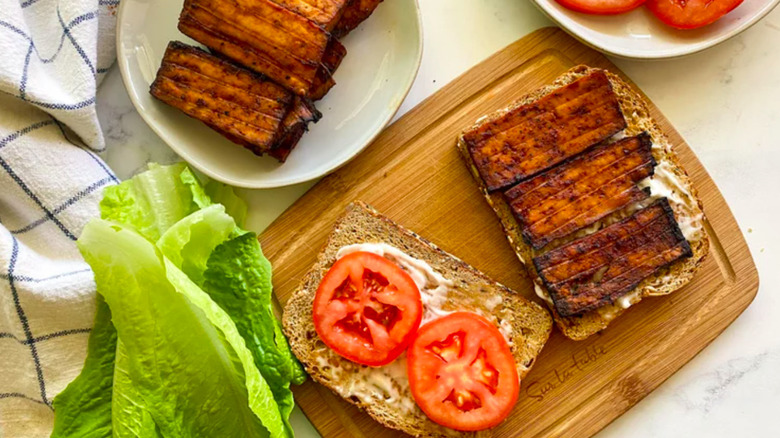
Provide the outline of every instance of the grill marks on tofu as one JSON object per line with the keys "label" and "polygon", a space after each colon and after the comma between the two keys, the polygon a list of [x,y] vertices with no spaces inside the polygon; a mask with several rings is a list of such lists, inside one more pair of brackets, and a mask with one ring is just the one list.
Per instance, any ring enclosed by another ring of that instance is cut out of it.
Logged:
{"label": "grill marks on tofu", "polygon": [[624,139],[610,144],[603,144],[571,160],[507,190],[504,195],[521,227],[524,238],[537,250],[551,241],[593,224],[604,217],[634,202],[641,201],[649,197],[649,193],[636,187],[639,181],[652,175],[656,164],[651,151],[652,143],[648,134],[643,133],[638,136]]}
{"label": "grill marks on tofu", "polygon": [[347,4],[350,0],[271,0],[275,3],[287,9],[312,21],[326,30],[331,31],[337,24],[341,18]]}
{"label": "grill marks on tofu", "polygon": [[296,96],[291,108],[283,120],[276,135],[275,141],[269,150],[265,149],[260,149],[242,139],[228,133],[215,126],[208,125],[213,129],[231,141],[235,143],[243,146],[257,155],[262,155],[266,153],[283,163],[288,157],[308,128],[310,122],[316,122],[321,118],[321,114],[310,102],[303,98]]}
{"label": "grill marks on tofu", "polygon": [[675,220],[673,212],[666,198],[662,198],[649,206],[636,212],[632,216],[585,237],[536,257],[533,261],[539,276],[552,297],[556,309],[561,316],[571,316],[592,310],[613,302],[633,289],[643,280],[676,261],[692,256],[692,251]]}
{"label": "grill marks on tofu", "polygon": [[282,87],[255,74],[237,67],[200,49],[177,42],[172,42],[168,46],[160,69],[150,91],[153,96],[214,128],[223,133],[241,141],[257,154],[269,150],[275,142],[278,131],[293,102],[293,95]]}
{"label": "grill marks on tofu", "polygon": [[[275,3],[287,9],[312,21],[327,31],[332,31],[339,22],[350,0],[271,0]],[[323,98],[336,83],[332,76],[346,55],[346,49],[335,37],[331,37],[327,45],[312,83],[308,96],[312,100],[318,100]]]}
{"label": "grill marks on tofu", "polygon": [[463,138],[480,175],[490,192],[524,180],[552,167],[625,129],[626,124],[616,96],[605,73],[600,70],[558,89],[536,101],[511,110],[497,119],[483,124],[465,133]]}
{"label": "grill marks on tofu", "polygon": [[324,29],[308,19],[269,0],[186,0],[179,21],[179,31],[232,60],[266,76],[297,94],[306,97],[310,92],[330,38],[330,34]]}

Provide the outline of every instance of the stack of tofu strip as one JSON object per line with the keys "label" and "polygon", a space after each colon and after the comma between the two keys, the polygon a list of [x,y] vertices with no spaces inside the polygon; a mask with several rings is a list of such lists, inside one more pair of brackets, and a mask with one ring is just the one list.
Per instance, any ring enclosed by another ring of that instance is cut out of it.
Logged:
{"label": "stack of tofu strip", "polygon": [[227,138],[258,155],[269,154],[283,163],[311,124],[321,117],[313,102],[324,97],[335,84],[333,74],[347,53],[339,40],[370,15],[382,0],[185,0],[178,27],[181,32],[207,47],[210,52],[176,41],[170,42],[150,91],[158,99],[201,121]]}
{"label": "stack of tofu strip", "polygon": [[511,245],[533,278],[538,295],[547,302],[562,333],[573,339],[583,339],[605,328],[616,317],[646,296],[670,294],[688,282],[709,250],[703,211],[696,193],[664,134],[650,115],[643,98],[617,76],[600,69],[578,66],[558,78],[553,84],[530,94],[510,107],[483,118],[459,137],[458,147],[480,188],[500,219]]}

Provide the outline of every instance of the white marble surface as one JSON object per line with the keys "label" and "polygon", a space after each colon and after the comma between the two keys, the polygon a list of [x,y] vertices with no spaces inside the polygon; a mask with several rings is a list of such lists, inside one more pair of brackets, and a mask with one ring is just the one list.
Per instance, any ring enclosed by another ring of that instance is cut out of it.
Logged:
{"label": "white marble surface", "polygon": [[[780,421],[777,416],[780,405],[780,284],[780,195],[780,141],[777,133],[780,124],[780,8],[744,34],[708,51],[679,60],[648,62],[614,60],[664,112],[696,152],[724,194],[746,236],[761,277],[761,286],[756,300],[736,322],[699,355],[643,401],[600,433],[599,437],[689,437],[780,436]],[[531,31],[551,24],[528,2],[520,0],[422,0],[426,50],[419,76],[401,110],[402,114],[478,62]],[[105,159],[122,178],[130,176],[148,161],[171,162],[177,158],[145,125],[128,100],[119,73],[114,69],[103,84],[97,103],[109,146]],[[310,183],[281,189],[244,192],[252,206],[249,220],[252,228],[260,231],[309,187]],[[294,423],[300,437],[317,436],[299,412]]]}

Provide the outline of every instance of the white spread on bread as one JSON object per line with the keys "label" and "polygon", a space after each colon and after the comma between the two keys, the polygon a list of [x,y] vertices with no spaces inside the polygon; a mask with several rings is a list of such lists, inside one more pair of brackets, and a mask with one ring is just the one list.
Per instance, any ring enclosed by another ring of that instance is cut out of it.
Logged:
{"label": "white spread on bread", "polygon": [[442,306],[447,300],[447,296],[450,289],[454,288],[454,283],[435,271],[427,262],[410,256],[396,247],[383,243],[362,243],[343,246],[336,254],[337,259],[351,253],[362,251],[376,254],[386,258],[407,272],[419,289],[423,305],[423,315],[421,325],[453,312],[444,310]]}
{"label": "white spread on bread", "polygon": [[329,363],[327,354],[316,355],[318,369],[328,369],[333,379],[332,386],[344,398],[354,397],[365,403],[371,403],[379,401],[395,404],[406,412],[412,412],[416,407],[409,389],[406,366],[406,358],[405,353],[391,363],[377,368],[372,368],[352,363],[348,366],[363,368],[371,372],[357,373],[350,369],[346,369],[342,366],[334,366]]}
{"label": "white spread on bread", "polygon": [[[421,325],[454,312],[456,310],[446,310],[442,307],[447,301],[449,291],[455,288],[455,284],[434,270],[427,262],[413,257],[398,248],[388,244],[381,243],[363,243],[347,245],[340,248],[335,256],[338,259],[348,254],[360,251],[370,252],[386,258],[408,273],[419,289],[423,306],[423,314]],[[489,313],[484,312],[479,309],[470,309],[470,310],[496,322],[499,330],[511,346],[512,342],[512,328],[510,322],[491,313],[504,301],[500,293],[484,298],[481,303]]]}
{"label": "white spread on bread", "polygon": [[[650,188],[651,196],[653,200],[663,197],[667,198],[675,213],[676,220],[685,238],[689,241],[697,241],[701,236],[703,226],[701,214],[693,213],[698,210],[694,198],[675,171],[671,162],[665,159],[657,163],[654,171],[654,175],[639,182],[639,188]],[[661,147],[654,143],[653,148]]]}
{"label": "white spread on bread", "polygon": [[484,304],[487,310],[492,311],[499,305],[503,302],[503,297],[500,295],[494,295],[494,296],[487,298],[484,302]]}
{"label": "white spread on bread", "polygon": [[[414,410],[416,406],[409,390],[406,366],[406,357],[405,353],[390,364],[375,368],[354,364],[352,366],[370,369],[365,373],[353,373],[346,369],[330,365],[326,359],[327,355],[318,355],[318,368],[330,367],[333,378],[332,387],[344,398],[355,397],[366,404],[381,401],[389,403],[398,403],[398,407],[407,412]],[[432,268],[427,262],[413,257],[398,248],[385,243],[360,243],[341,247],[336,254],[337,259],[358,251],[370,252],[386,258],[408,273],[419,289],[424,309],[421,325],[454,312],[443,308],[449,293],[455,288],[455,284]],[[510,321],[492,313],[504,302],[500,294],[488,296],[481,301],[487,312],[476,309],[468,309],[496,322],[498,329],[511,345],[512,327]]]}
{"label": "white spread on bread", "polygon": [[537,296],[552,306],[554,306],[554,302],[546,290],[540,283],[540,279],[534,279],[534,290]]}
{"label": "white spread on bread", "polygon": [[613,142],[621,140],[627,137],[624,129],[611,136],[608,140],[609,142]]}
{"label": "white spread on bread", "polygon": [[609,321],[613,319],[624,310],[641,300],[640,288],[636,288],[620,297],[611,304],[603,306],[597,309],[602,318]]}

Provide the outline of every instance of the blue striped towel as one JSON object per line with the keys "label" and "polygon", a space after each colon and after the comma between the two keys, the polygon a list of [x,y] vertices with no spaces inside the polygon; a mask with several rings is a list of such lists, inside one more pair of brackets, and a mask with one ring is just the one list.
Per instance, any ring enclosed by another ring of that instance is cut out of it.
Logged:
{"label": "blue striped towel", "polygon": [[97,215],[102,188],[118,181],[98,155],[105,146],[95,107],[96,88],[115,58],[114,33],[118,0],[0,0],[0,197],[0,437],[48,437],[53,423],[52,398],[78,374],[83,364],[94,307],[94,285],[91,272],[76,248],[75,241],[86,221]]}

